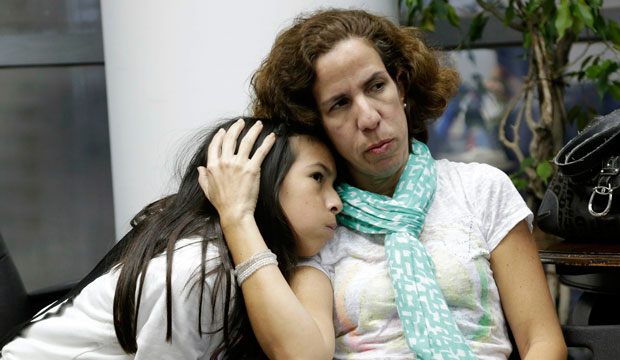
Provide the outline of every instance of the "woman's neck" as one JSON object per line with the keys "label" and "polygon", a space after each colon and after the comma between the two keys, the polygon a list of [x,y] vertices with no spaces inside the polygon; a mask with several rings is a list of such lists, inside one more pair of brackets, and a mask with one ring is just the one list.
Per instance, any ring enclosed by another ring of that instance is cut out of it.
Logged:
{"label": "woman's neck", "polygon": [[369,176],[364,174],[352,175],[353,185],[363,190],[374,193],[391,197],[394,193],[404,169],[403,165],[397,172],[385,177]]}

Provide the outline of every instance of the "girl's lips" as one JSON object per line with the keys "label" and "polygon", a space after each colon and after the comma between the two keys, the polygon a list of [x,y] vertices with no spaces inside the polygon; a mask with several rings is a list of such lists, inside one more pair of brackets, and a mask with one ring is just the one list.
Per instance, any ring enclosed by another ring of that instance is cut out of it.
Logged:
{"label": "girl's lips", "polygon": [[390,140],[385,140],[371,146],[366,150],[368,152],[375,155],[380,155],[388,151],[389,148],[392,141]]}

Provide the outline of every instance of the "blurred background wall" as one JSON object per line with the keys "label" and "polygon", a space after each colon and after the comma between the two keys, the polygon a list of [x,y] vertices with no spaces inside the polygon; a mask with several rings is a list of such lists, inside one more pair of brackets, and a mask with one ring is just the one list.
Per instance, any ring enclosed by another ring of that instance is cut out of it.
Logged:
{"label": "blurred background wall", "polygon": [[128,229],[130,218],[146,204],[170,192],[176,185],[173,175],[179,150],[199,128],[212,125],[219,118],[248,114],[250,76],[268,52],[278,31],[289,25],[297,13],[324,7],[360,7],[397,20],[397,2],[382,0],[268,0],[261,1],[158,0],[3,0],[0,4],[0,229],[29,291],[80,279]]}
{"label": "blurred background wall", "polygon": [[0,9],[0,230],[29,290],[75,280],[83,276],[114,242],[114,225],[108,124],[99,0],[67,1],[43,0],[37,1],[3,0]]}
{"label": "blurred background wall", "polygon": [[179,147],[200,127],[213,124],[217,119],[248,114],[250,77],[270,49],[277,33],[289,25],[298,13],[328,6],[337,7],[359,7],[390,17],[397,23],[397,2],[381,0],[292,0],[235,1],[157,0],[141,1],[107,0],[102,2],[102,11],[112,156],[115,220],[117,237],[126,232],[130,218],[146,204],[173,190],[177,183],[170,180]]}

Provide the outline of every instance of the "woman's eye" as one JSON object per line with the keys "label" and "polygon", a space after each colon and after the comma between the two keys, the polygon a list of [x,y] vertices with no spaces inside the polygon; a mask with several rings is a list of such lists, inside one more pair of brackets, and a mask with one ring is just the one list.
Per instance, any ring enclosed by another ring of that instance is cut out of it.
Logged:
{"label": "woman's eye", "polygon": [[323,178],[323,174],[319,173],[315,173],[310,176],[316,181],[320,183],[321,181],[322,183]]}
{"label": "woman's eye", "polygon": [[372,90],[377,91],[381,90],[384,86],[384,82],[378,82],[374,84],[373,83]]}
{"label": "woman's eye", "polygon": [[341,99],[331,106],[330,111],[335,110],[341,107],[346,105],[347,104],[347,100],[345,99]]}

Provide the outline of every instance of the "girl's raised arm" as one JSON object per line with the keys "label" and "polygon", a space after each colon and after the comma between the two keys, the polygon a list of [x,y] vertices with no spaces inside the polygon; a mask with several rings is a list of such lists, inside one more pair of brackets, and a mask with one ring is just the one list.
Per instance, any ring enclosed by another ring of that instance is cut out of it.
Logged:
{"label": "girl's raised arm", "polygon": [[[325,274],[314,268],[302,267],[295,270],[290,280],[290,286],[277,266],[272,264],[260,268],[242,283],[241,287],[250,321],[256,337],[267,356],[273,359],[332,359],[334,351],[334,333],[332,320],[333,294],[330,281]],[[241,119],[227,131],[221,130],[213,139],[208,152],[207,167],[199,167],[199,183],[205,194],[218,211],[222,228],[235,265],[240,264],[267,247],[260,233],[254,217],[260,178],[260,166],[275,140],[274,133],[268,136],[250,159],[250,152],[263,127],[260,122],[254,125],[242,140],[235,154],[235,149],[238,136],[246,123]]]}

